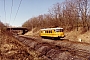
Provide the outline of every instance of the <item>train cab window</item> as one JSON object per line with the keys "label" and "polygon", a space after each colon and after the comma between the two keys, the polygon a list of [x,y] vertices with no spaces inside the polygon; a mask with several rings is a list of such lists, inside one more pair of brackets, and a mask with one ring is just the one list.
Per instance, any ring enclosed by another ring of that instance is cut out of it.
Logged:
{"label": "train cab window", "polygon": [[63,29],[60,29],[60,32],[63,32]]}
{"label": "train cab window", "polygon": [[45,31],[41,31],[41,33],[45,33]]}
{"label": "train cab window", "polygon": [[42,32],[45,33],[45,31]]}
{"label": "train cab window", "polygon": [[63,32],[63,29],[56,29],[56,32]]}

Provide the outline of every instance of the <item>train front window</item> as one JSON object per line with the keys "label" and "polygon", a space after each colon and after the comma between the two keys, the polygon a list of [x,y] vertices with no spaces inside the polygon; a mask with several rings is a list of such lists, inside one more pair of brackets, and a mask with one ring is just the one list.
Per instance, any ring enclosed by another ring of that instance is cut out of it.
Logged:
{"label": "train front window", "polygon": [[63,29],[56,29],[56,32],[63,32]]}

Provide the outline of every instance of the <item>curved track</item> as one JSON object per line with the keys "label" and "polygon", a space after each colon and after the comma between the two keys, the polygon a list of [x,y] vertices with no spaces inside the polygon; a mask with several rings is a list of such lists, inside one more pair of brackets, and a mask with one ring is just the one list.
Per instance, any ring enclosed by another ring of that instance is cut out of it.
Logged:
{"label": "curved track", "polygon": [[39,56],[44,58],[46,60],[77,60],[75,59],[80,60],[89,60],[90,58],[90,47],[89,49],[90,45],[89,44],[83,43],[72,42],[67,40],[67,39],[58,40],[44,39],[37,37],[32,37],[28,36],[30,37],[26,36],[15,36],[18,40],[27,46],[31,49],[31,48],[36,51],[40,53]]}

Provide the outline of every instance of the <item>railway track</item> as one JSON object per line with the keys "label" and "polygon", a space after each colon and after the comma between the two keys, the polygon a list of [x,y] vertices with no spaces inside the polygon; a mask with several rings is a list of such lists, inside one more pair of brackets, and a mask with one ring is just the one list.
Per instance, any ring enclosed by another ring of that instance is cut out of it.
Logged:
{"label": "railway track", "polygon": [[44,58],[46,60],[64,60],[62,59],[67,60],[77,60],[75,59],[80,60],[90,60],[90,49],[89,51],[90,48],[88,48],[90,45],[89,44],[79,43],[69,41],[66,39],[67,40],[62,39],[64,40],[56,40],[44,39],[36,37],[32,37],[22,36],[15,36],[15,38],[16,38],[21,42],[27,46],[31,49],[32,49],[40,53],[39,56]]}

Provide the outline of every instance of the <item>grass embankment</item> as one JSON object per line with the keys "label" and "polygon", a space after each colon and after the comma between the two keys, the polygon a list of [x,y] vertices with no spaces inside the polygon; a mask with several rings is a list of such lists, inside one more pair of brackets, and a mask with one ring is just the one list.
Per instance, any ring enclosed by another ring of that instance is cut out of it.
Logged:
{"label": "grass embankment", "polygon": [[28,47],[23,44],[13,37],[11,33],[7,32],[0,32],[0,60],[13,60],[11,59],[16,60],[39,60],[43,58],[38,57],[38,53],[37,55],[36,51],[33,50],[28,48]]}
{"label": "grass embankment", "polygon": [[65,32],[66,37],[65,38],[70,40],[71,41],[81,42],[90,43],[90,35],[89,37],[90,33],[90,30],[86,30],[86,29],[80,27],[77,32],[77,29],[71,30],[73,31]]}
{"label": "grass embankment", "polygon": [[[69,29],[69,30],[66,30],[65,28],[64,33],[65,33],[65,36],[66,36],[65,39],[69,39],[70,41],[75,41],[75,42],[85,42],[85,43],[90,43],[90,39],[89,38],[90,38],[89,34],[90,35],[90,30],[87,30],[87,29],[80,27],[78,28],[78,31],[77,31],[77,28],[74,29],[71,29],[71,30]],[[26,33],[25,35],[30,35],[30,36],[39,36],[40,29],[34,28],[34,29]],[[69,31],[70,30],[70,31]]]}

